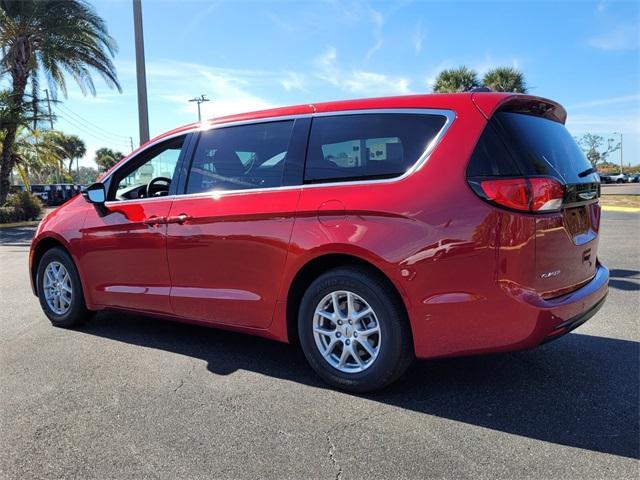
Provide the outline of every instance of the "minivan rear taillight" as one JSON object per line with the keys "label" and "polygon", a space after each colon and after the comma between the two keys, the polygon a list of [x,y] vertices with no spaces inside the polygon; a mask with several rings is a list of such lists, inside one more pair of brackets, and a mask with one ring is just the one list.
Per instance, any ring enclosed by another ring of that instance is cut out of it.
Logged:
{"label": "minivan rear taillight", "polygon": [[562,207],[564,195],[564,187],[555,179],[544,177],[519,177],[521,178],[479,179],[471,182],[474,189],[484,199],[503,207],[526,212],[544,212],[557,211]]}

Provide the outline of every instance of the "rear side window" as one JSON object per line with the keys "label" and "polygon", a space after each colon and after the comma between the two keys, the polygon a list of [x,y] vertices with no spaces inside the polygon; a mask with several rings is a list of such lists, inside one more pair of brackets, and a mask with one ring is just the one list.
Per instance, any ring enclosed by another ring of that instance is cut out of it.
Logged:
{"label": "rear side window", "polygon": [[402,175],[418,160],[445,124],[446,117],[439,115],[415,114],[357,114],[353,115],[340,115],[314,118],[312,125],[304,177],[305,183],[386,178],[390,178]]}
{"label": "rear side window", "polygon": [[197,193],[213,190],[234,190],[275,187],[282,186],[285,161],[293,126],[293,121],[279,121],[212,129],[202,133],[195,151],[187,182],[187,193]]}
{"label": "rear side window", "polygon": [[593,174],[582,177],[578,176],[592,167],[564,125],[558,122],[540,117],[520,113],[498,112],[492,118],[482,135],[471,158],[468,170],[469,176],[512,176],[521,175],[528,176],[537,175],[552,176],[566,184],[594,182]]}

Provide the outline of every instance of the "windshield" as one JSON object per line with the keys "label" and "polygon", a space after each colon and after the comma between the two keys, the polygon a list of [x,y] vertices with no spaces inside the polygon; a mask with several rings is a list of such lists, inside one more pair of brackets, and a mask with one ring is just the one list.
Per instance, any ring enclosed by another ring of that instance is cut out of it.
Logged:
{"label": "windshield", "polygon": [[[558,122],[535,116],[519,113],[499,112],[494,116],[497,129],[503,133],[502,137],[522,174],[529,175],[546,175],[553,176],[561,180],[566,184],[582,183],[598,181],[595,172],[587,175],[583,173],[591,169],[591,165],[564,125]],[[582,172],[583,177],[579,176]]]}

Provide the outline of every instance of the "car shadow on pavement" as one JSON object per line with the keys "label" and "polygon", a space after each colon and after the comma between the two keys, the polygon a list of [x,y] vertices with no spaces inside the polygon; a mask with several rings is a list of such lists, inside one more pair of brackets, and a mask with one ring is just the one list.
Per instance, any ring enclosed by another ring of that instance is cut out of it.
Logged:
{"label": "car shadow on pavement", "polygon": [[640,290],[640,271],[624,269],[611,269],[610,274],[609,287],[627,291],[635,291]]}
{"label": "car shadow on pavement", "polygon": [[[401,380],[384,391],[366,396],[370,400],[452,420],[552,443],[632,458],[639,458],[640,442],[640,346],[638,342],[572,333],[534,350],[516,353],[415,362]],[[128,343],[185,355],[205,360],[209,371],[217,375],[229,375],[241,369],[320,388],[327,388],[307,365],[298,348],[256,337],[195,326],[115,313],[101,313],[83,329],[85,333]]]}

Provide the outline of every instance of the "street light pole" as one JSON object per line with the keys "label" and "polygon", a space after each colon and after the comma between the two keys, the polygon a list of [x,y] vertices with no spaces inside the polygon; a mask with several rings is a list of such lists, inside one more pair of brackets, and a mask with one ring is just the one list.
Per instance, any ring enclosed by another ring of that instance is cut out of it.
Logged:
{"label": "street light pole", "polygon": [[624,173],[623,172],[623,136],[622,132],[614,132],[612,133],[620,135],[620,174]]}
{"label": "street light pole", "polygon": [[198,121],[200,124],[201,120],[201,109],[200,107],[201,103],[207,102],[211,100],[207,99],[203,93],[200,97],[196,97],[192,99],[189,100],[189,102],[197,102],[198,114]]}
{"label": "street light pole", "polygon": [[141,0],[133,0],[134,33],[135,37],[136,70],[137,82],[138,109],[139,123],[139,136],[140,144],[146,143],[149,139],[148,104],[147,102],[146,79],[146,75],[144,51],[144,44],[142,20]]}
{"label": "street light pole", "polygon": [[623,135],[621,131],[620,133],[620,157],[621,173],[623,173]]}

